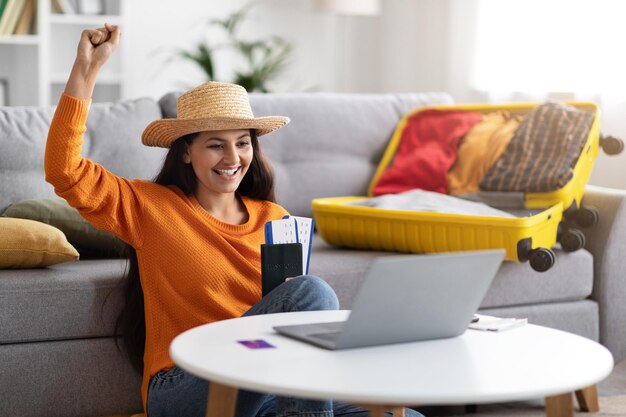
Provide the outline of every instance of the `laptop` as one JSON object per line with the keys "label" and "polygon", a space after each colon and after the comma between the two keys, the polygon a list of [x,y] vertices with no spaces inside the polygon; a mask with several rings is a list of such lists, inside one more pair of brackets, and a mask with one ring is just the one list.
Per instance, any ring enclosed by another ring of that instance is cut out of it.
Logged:
{"label": "laptop", "polygon": [[389,256],[376,258],[369,266],[365,279],[354,301],[350,315],[346,321],[279,326],[273,328],[280,334],[324,348],[335,350],[455,337],[464,333],[483,299],[504,257],[505,250],[485,250],[442,254]]}

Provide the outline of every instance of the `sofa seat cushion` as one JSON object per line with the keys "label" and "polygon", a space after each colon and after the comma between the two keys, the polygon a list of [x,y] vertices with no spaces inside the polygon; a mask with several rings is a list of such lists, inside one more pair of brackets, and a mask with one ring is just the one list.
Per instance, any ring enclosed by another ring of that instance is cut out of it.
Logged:
{"label": "sofa seat cushion", "polygon": [[81,260],[56,265],[40,269],[0,270],[0,344],[109,336],[113,334],[114,323],[122,304],[121,278],[124,274],[125,260]]}
{"label": "sofa seat cushion", "polygon": [[[590,297],[593,284],[593,260],[591,254],[585,250],[568,253],[556,248],[556,263],[551,269],[543,273],[536,272],[526,263],[504,262],[501,267],[482,303],[481,308],[492,308],[543,303],[581,300]],[[319,235],[315,235],[310,272],[323,278],[336,290],[342,308],[350,308],[355,295],[364,278],[365,271],[369,262],[376,257],[398,255],[397,253],[376,251],[368,251],[348,249],[339,249],[324,242]]]}
{"label": "sofa seat cushion", "polygon": [[[42,269],[16,270],[0,270],[0,344],[39,341],[112,336],[115,321],[122,305],[122,277],[125,266],[124,260],[82,260],[56,265]],[[546,273],[537,273],[527,264],[504,262],[482,304],[482,308],[493,308],[554,302],[575,301],[588,298],[592,288],[592,256],[584,249],[570,254],[557,249],[555,265]],[[364,278],[364,273],[371,260],[379,256],[393,256],[399,254],[388,252],[338,249],[325,243],[320,236],[316,234],[311,259],[310,273],[324,278],[337,292],[342,308],[349,308]]]}

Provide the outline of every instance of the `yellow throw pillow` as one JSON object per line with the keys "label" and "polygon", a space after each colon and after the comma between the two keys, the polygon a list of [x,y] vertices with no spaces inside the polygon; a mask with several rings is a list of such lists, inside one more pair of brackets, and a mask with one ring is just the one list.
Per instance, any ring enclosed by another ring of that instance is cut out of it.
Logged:
{"label": "yellow throw pillow", "polygon": [[58,229],[47,224],[31,220],[8,218],[0,218],[0,268],[32,268],[41,267],[78,259],[79,255],[75,248],[69,244],[64,234]]}

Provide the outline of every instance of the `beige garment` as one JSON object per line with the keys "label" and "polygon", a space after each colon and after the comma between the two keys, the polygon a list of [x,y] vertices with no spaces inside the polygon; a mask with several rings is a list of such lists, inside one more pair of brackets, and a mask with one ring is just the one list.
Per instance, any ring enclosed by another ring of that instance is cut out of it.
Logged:
{"label": "beige garment", "polygon": [[519,115],[513,115],[505,111],[498,111],[484,115],[482,120],[473,127],[461,140],[458,148],[456,161],[448,175],[448,182],[449,194],[456,195],[478,192],[480,181],[505,150],[510,140],[523,117]]}

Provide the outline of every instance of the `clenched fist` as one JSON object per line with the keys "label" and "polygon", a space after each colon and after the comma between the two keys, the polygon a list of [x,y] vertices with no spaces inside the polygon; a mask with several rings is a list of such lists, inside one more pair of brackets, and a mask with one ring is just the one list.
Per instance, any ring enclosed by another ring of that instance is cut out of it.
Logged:
{"label": "clenched fist", "polygon": [[118,26],[105,24],[104,27],[96,29],[87,29],[82,32],[80,41],[78,46],[77,57],[76,59],[91,68],[99,68],[103,66],[114,52],[120,40],[121,32]]}

